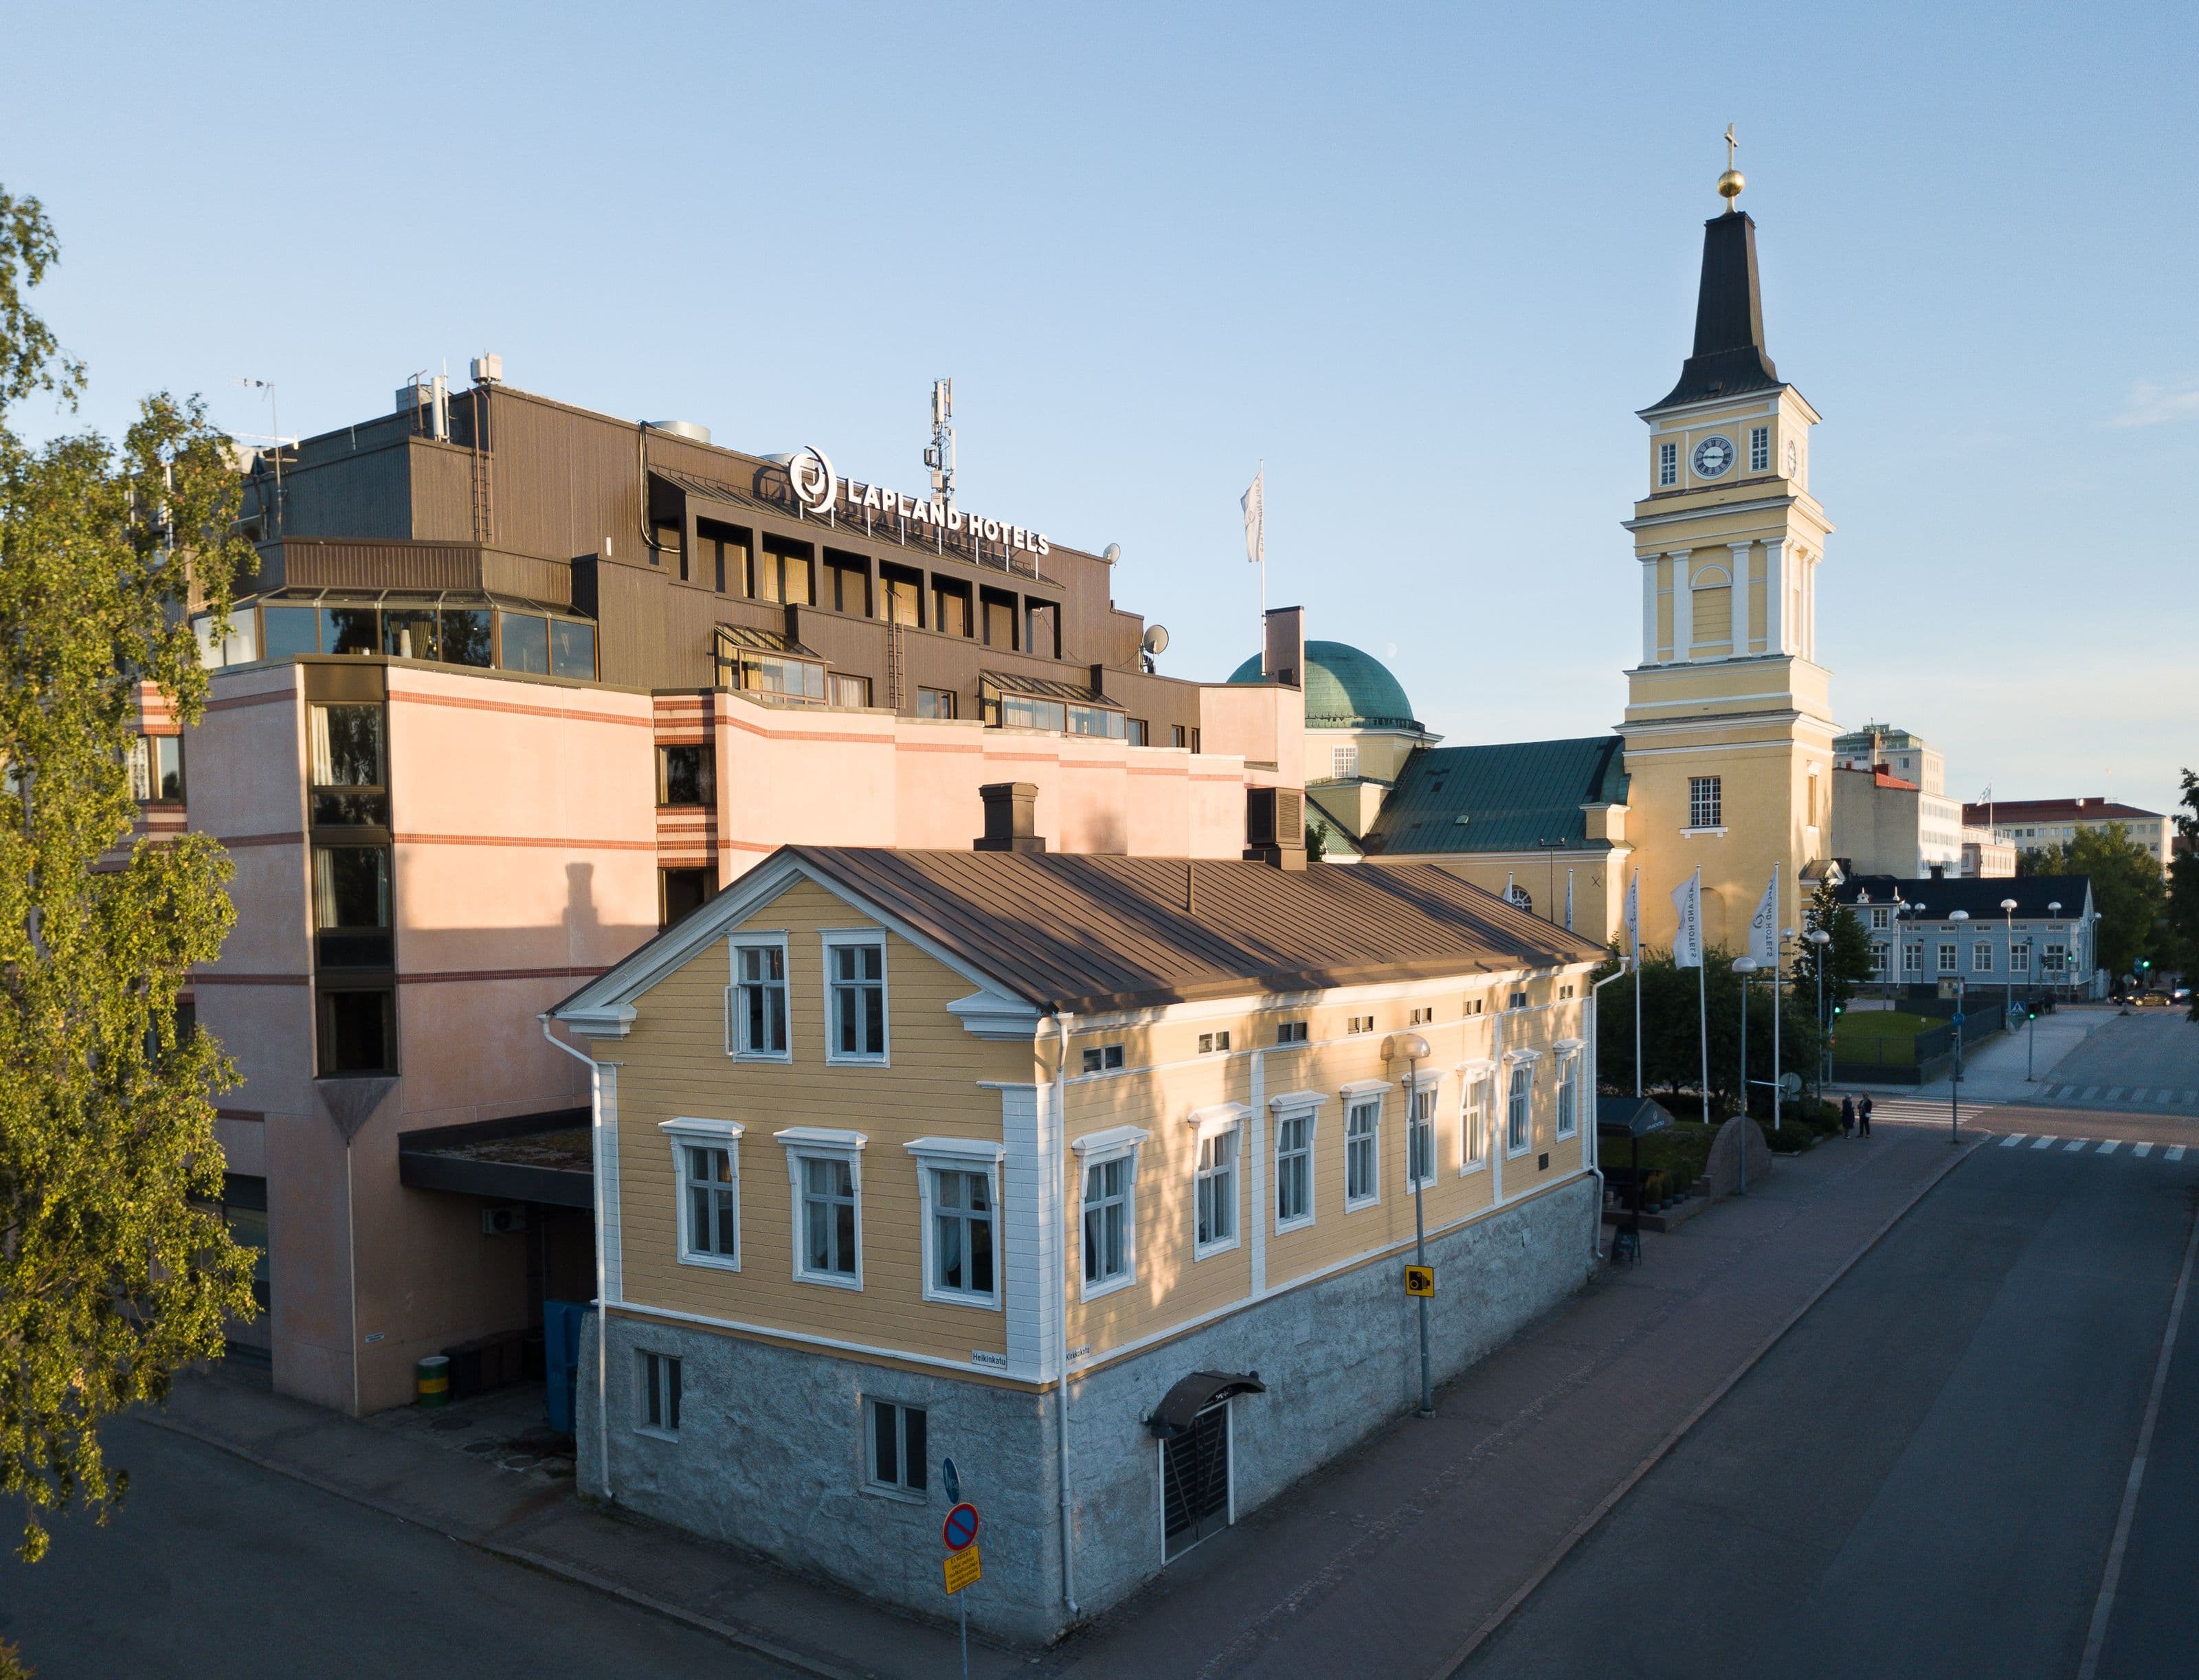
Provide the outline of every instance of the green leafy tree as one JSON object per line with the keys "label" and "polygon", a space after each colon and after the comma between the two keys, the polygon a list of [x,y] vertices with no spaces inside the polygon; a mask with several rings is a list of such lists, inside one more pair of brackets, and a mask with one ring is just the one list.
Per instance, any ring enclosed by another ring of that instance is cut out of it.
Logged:
{"label": "green leafy tree", "polygon": [[211,1036],[179,1030],[176,1002],[189,967],[214,959],[231,921],[226,855],[207,836],[131,843],[137,814],[128,762],[140,683],[156,685],[187,722],[201,714],[207,682],[184,609],[201,606],[225,622],[233,581],[253,553],[233,535],[237,479],[199,403],[148,398],[122,443],[79,432],[32,447],[12,429],[13,410],[39,391],[73,411],[84,370],[57,354],[55,336],[25,300],[57,258],[53,230],[38,201],[0,194],[0,758],[7,768],[0,814],[0,1493],[23,1502],[22,1559],[35,1562],[48,1545],[42,1514],[79,1499],[103,1520],[127,1484],[101,1452],[100,1426],[124,1407],[164,1395],[173,1369],[222,1351],[224,1317],[251,1314],[250,1257],[198,1202],[219,1197],[224,1161],[213,1135],[211,1094],[233,1076]]}
{"label": "green leafy tree", "polygon": [[[2176,830],[2184,844],[2171,865],[2167,919],[2173,948],[2167,954],[2188,985],[2199,971],[2199,774],[2187,767],[2182,772],[2182,804],[2184,809],[2176,814]],[[2195,988],[2190,1018],[2199,1022],[2199,988]]]}
{"label": "green leafy tree", "polygon": [[[1635,987],[1640,986],[1643,1088],[1672,1096],[1701,1092],[1706,1045],[1711,1114],[1739,1111],[1742,977],[1732,969],[1733,953],[1723,947],[1711,947],[1704,974],[1676,965],[1669,950],[1645,947],[1640,971],[1606,986],[1599,994],[1597,1030],[1599,1081],[1603,1092],[1630,1093],[1635,1070]],[[1818,1051],[1813,992],[1804,997],[1790,972],[1778,1028],[1783,1069],[1808,1074]],[[1772,1070],[1774,1006],[1770,980],[1759,975],[1747,985],[1749,1072],[1752,1082],[1769,1078]],[[1754,1086],[1754,1112],[1768,1119],[1771,1108],[1766,1093]],[[1594,977],[1601,980],[1619,966],[1615,953]]]}
{"label": "green leafy tree", "polygon": [[2097,913],[2096,948],[2098,964],[2117,977],[2131,972],[2139,958],[2157,960],[2164,939],[2167,891],[2160,861],[2131,837],[2126,825],[2111,821],[2103,828],[2079,830],[2068,841],[2022,852],[2018,858],[2018,874],[2089,876]]}
{"label": "green leafy tree", "polygon": [[1861,917],[1852,907],[1839,904],[1830,881],[1821,881],[1813,895],[1805,925],[1811,930],[1827,930],[1833,937],[1823,948],[1803,938],[1794,965],[1798,996],[1805,998],[1814,1018],[1820,965],[1823,971],[1824,1003],[1828,1016],[1850,1001],[1858,986],[1871,980],[1875,975],[1873,942]]}

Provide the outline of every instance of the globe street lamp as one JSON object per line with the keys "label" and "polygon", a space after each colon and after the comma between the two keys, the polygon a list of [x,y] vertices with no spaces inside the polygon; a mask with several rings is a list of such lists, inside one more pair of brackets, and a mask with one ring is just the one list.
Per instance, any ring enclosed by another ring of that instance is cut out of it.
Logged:
{"label": "globe street lamp", "polygon": [[1750,1112],[1750,1098],[1747,1071],[1748,978],[1762,966],[1753,958],[1744,956],[1733,960],[1731,967],[1741,978],[1741,1016],[1740,1065],[1742,1129],[1738,1135],[1740,1168],[1737,1193],[1747,1194],[1747,1123]]}
{"label": "globe street lamp", "polygon": [[[1812,963],[1817,971],[1817,1017],[1820,1037],[1818,1094],[1822,1100],[1823,1085],[1829,1077],[1831,1047],[1828,1041],[1824,1009],[1824,971],[1827,952],[1833,936],[1821,929],[1812,929],[1804,937],[1816,948]],[[1899,936],[1897,929],[1896,940],[1898,944]]]}
{"label": "globe street lamp", "polygon": [[2013,941],[2012,916],[2018,901],[2011,896],[2000,901],[2000,907],[2004,912],[2006,960],[2008,964],[2004,1018],[2012,1019],[2013,1007]]}
{"label": "globe street lamp", "polygon": [[[2050,920],[2058,919],[2062,907],[2060,901],[2052,901],[2049,902]],[[2057,991],[2061,983],[2058,977],[2056,983]],[[2067,953],[2065,945],[2065,967]]]}
{"label": "globe street lamp", "polygon": [[1961,965],[1962,948],[1959,935],[1969,919],[1967,912],[1958,908],[1951,912],[1947,919],[1955,925],[1957,957],[1953,1048],[1954,1057],[1951,1082],[1951,1142],[1959,1144],[1959,1089],[1963,1071],[1965,983]]}
{"label": "globe street lamp", "polygon": [[[1385,1059],[1400,1054],[1409,1061],[1405,1103],[1407,1125],[1408,1166],[1413,1186],[1416,1237],[1415,1265],[1426,1267],[1423,1205],[1423,1186],[1434,1176],[1433,1112],[1430,1113],[1424,1135],[1420,1116],[1420,1095],[1417,1075],[1418,1061],[1432,1057],[1432,1047],[1423,1035],[1409,1033],[1385,1041]],[[1418,1295],[1421,1399],[1420,1416],[1433,1417],[1427,1294]]]}

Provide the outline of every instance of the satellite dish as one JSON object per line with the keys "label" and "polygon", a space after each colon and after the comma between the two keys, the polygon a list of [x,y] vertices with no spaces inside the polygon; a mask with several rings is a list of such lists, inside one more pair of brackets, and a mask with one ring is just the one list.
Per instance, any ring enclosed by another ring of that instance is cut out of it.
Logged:
{"label": "satellite dish", "polygon": [[1165,651],[1169,645],[1169,634],[1165,627],[1156,623],[1147,629],[1141,642],[1146,653],[1157,656]]}
{"label": "satellite dish", "polygon": [[1120,561],[1122,552],[1120,545],[1111,543],[1103,552],[1102,557],[1108,563],[1111,565]]}

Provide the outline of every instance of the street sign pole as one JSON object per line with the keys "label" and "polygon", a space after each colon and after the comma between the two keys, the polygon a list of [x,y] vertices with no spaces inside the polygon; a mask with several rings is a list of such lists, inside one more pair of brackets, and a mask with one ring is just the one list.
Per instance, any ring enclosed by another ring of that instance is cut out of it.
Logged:
{"label": "street sign pole", "polygon": [[[1430,1350],[1429,1296],[1423,1294],[1417,1299],[1421,1395],[1420,1415],[1424,1418],[1433,1417]],[[1406,1101],[1409,1158],[1415,1155],[1419,1134],[1418,1106],[1420,1098],[1417,1078],[1417,1059],[1409,1059]],[[1423,1177],[1419,1170],[1423,1164],[1416,1159],[1409,1158],[1409,1166],[1414,1172],[1414,1200],[1416,1236],[1415,1263],[1424,1268],[1427,1263],[1423,1211]],[[1433,1140],[1431,1135],[1429,1154],[1433,1155]],[[1425,1164],[1432,1170],[1432,1159]]]}
{"label": "street sign pole", "polygon": [[[942,1523],[942,1538],[948,1553],[945,1566],[945,1587],[957,1605],[962,1680],[968,1677],[966,1603],[961,1594],[980,1577],[976,1543],[981,1520],[976,1506],[959,1502],[951,1508]],[[959,1477],[949,1458],[942,1467],[951,1498],[959,1492]]]}
{"label": "street sign pole", "polygon": [[1965,1018],[1963,1006],[1964,983],[1959,976],[1955,982],[1956,1010],[1953,1016],[1954,1039],[1953,1045],[1954,1057],[1951,1082],[1951,1145],[1959,1145],[1959,1089],[1963,1070],[1963,1030]]}

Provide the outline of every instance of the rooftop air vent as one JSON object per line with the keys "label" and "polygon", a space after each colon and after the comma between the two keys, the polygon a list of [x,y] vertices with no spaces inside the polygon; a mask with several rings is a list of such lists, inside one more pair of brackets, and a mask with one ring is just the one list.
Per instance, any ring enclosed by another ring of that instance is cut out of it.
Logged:
{"label": "rooftop air vent", "polygon": [[645,422],[650,429],[706,445],[711,441],[711,434],[709,428],[697,423],[682,420]]}

